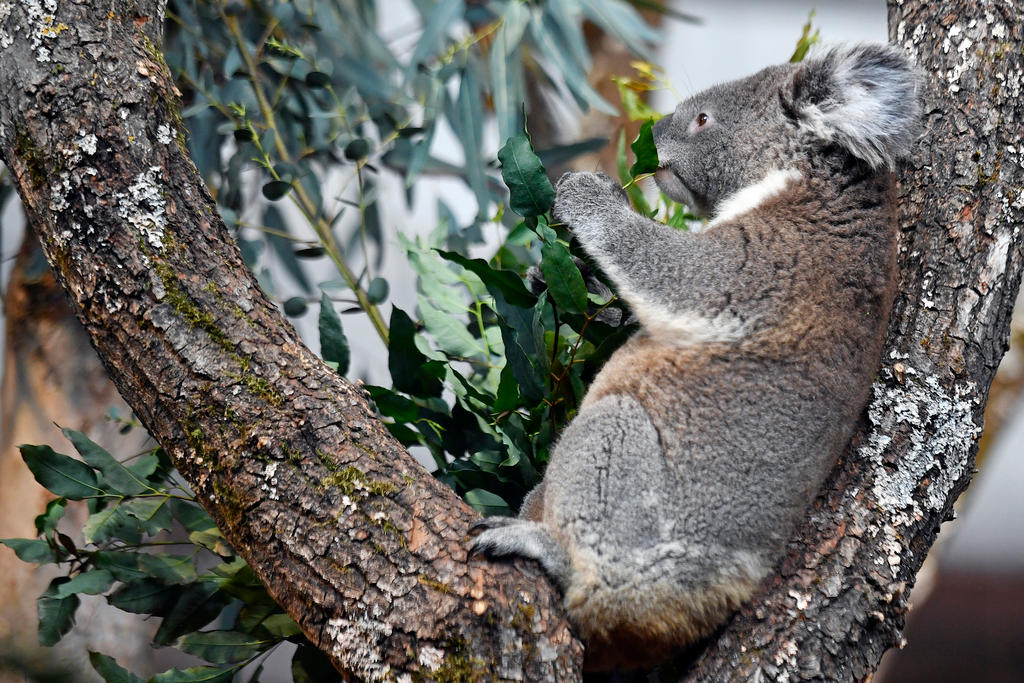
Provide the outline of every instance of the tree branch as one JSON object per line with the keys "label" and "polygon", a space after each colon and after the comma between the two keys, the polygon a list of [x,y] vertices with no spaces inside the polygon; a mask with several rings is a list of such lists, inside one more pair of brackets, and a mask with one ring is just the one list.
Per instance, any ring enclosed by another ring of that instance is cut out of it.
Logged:
{"label": "tree branch", "polygon": [[952,504],[970,481],[988,388],[1007,345],[1010,316],[1019,286],[1024,248],[1024,172],[1022,81],[1022,28],[1019,11],[1002,2],[928,4],[917,0],[889,1],[890,39],[909,50],[927,76],[925,133],[902,177],[900,203],[900,287],[891,321],[884,364],[876,382],[865,423],[788,552],[779,572],[702,654],[688,680],[715,681],[728,679],[839,680],[864,679],[874,671],[884,651],[901,641],[909,591],[942,522],[952,518]]}
{"label": "tree branch", "polygon": [[307,635],[343,672],[369,680],[415,675],[430,678],[577,679],[582,648],[569,631],[557,594],[533,565],[491,565],[466,559],[466,529],[478,515],[422,469],[386,431],[361,389],[336,375],[308,350],[261,292],[219,216],[216,206],[186,153],[173,83],[159,52],[164,1],[117,3],[45,3],[52,17],[27,4],[12,4],[0,24],[0,152],[15,178],[31,226],[121,394],[167,452],[223,532]]}

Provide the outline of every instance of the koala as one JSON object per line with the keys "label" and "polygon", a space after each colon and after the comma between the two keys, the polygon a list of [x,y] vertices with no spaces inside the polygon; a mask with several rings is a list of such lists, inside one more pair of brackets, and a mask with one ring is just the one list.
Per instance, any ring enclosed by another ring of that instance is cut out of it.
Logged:
{"label": "koala", "polygon": [[711,88],[684,101],[653,128],[661,166],[654,178],[664,193],[710,219],[702,231],[679,231],[632,211],[622,188],[602,173],[569,173],[558,182],[554,212],[616,286],[642,327],[610,358],[589,387],[577,414],[558,439],[542,482],[527,497],[518,518],[491,517],[482,521],[472,549],[491,557],[519,556],[536,559],[562,590],[569,617],[586,643],[585,669],[612,669],[651,665],[713,633],[748,598],[779,561],[785,545],[847,443],[865,405],[880,358],[895,288],[897,227],[893,168],[916,138],[920,115],[918,72],[898,49],[877,43],[836,47],[802,63],[771,66],[747,78]]}

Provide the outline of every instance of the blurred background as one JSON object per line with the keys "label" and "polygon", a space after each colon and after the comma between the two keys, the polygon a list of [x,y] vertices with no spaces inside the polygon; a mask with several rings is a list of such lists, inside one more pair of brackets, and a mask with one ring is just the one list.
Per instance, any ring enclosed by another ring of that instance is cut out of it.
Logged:
{"label": "blurred background", "polygon": [[[946,525],[914,588],[905,649],[888,654],[876,681],[1024,681],[1024,388],[1020,315],[1014,322],[1014,345],[1004,360],[990,399],[977,479],[959,502],[959,519]],[[103,372],[61,305],[59,296],[38,257],[25,256],[23,218],[16,196],[7,195],[0,207],[0,275],[4,288],[4,338],[3,418],[0,428],[0,537],[26,534],[10,523],[26,505],[40,510],[47,498],[26,473],[14,446],[18,443],[58,443],[51,421],[75,425],[98,440],[113,437],[121,425],[106,419],[112,405],[120,416],[129,413],[102,378]],[[669,3],[697,21],[682,21],[654,13],[644,14],[662,34],[654,56],[675,89],[653,91],[650,103],[658,111],[669,112],[678,100],[715,83],[747,75],[767,65],[788,60],[811,12],[823,43],[888,39],[886,10],[884,1],[695,1]],[[461,225],[472,223],[477,210],[473,193],[461,179],[439,177],[418,188],[410,204],[400,199],[407,190],[402,175],[382,173],[379,179],[380,223],[425,236],[441,221],[441,202]],[[349,376],[387,385],[386,351],[368,322],[361,316],[344,318],[354,360]],[[394,236],[383,239],[378,275],[390,282],[390,301],[408,311],[416,307],[415,277]],[[551,138],[566,144],[597,134],[612,137],[615,117],[586,114],[562,101],[553,106]],[[390,2],[377,19],[381,35],[389,38],[399,54],[412,52],[423,27],[411,2]],[[596,65],[590,80],[601,93],[615,92],[607,77],[630,74],[630,57],[605,36],[596,36],[587,32]],[[11,602],[26,592],[31,568],[19,566],[9,550],[0,547],[0,598]],[[0,616],[0,639],[33,633],[32,601],[18,611]],[[456,131],[441,125],[430,147],[438,159],[459,163],[461,152]],[[103,615],[94,623],[114,643],[139,625],[131,617]],[[500,145],[497,123],[485,121],[480,154],[493,159]],[[317,348],[315,314],[293,316],[295,327]],[[283,302],[300,291],[279,274],[282,264],[270,261],[271,278],[284,280],[276,295]],[[497,226],[470,249],[476,255],[490,255],[500,239]],[[573,161],[576,168],[608,168],[608,154],[599,152]],[[314,263],[311,278],[330,278],[330,264],[318,274]],[[144,642],[135,652],[140,661],[149,655]],[[81,628],[88,629],[89,615],[80,617]],[[19,286],[9,288],[13,270]]]}

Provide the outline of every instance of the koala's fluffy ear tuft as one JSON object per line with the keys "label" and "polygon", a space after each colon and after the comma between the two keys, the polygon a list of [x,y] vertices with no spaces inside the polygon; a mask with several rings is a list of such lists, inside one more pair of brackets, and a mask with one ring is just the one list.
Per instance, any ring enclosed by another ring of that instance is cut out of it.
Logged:
{"label": "koala's fluffy ear tuft", "polygon": [[822,140],[836,143],[875,168],[884,167],[893,168],[897,159],[906,156],[919,131],[921,111],[920,94],[921,75],[907,57],[896,47],[879,43],[839,46],[803,64],[794,73],[791,93],[782,96],[801,129]]}

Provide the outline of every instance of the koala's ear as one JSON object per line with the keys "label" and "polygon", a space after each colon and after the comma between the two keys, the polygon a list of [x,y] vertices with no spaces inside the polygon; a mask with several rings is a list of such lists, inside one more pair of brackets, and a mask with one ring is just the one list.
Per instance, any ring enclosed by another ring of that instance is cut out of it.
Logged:
{"label": "koala's ear", "polygon": [[804,63],[795,71],[787,93],[783,92],[783,101],[800,128],[822,140],[834,142],[874,167],[894,167],[897,159],[907,154],[918,133],[921,113],[920,94],[921,75],[906,56],[896,47],[883,44],[857,44],[838,47]]}

